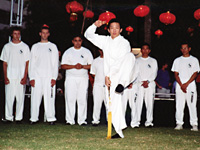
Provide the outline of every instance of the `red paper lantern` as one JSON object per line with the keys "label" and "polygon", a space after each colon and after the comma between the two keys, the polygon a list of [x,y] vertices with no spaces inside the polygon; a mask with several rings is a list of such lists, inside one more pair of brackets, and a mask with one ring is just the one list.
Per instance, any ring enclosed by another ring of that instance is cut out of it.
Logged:
{"label": "red paper lantern", "polygon": [[126,29],[127,33],[128,31],[128,34],[129,36],[131,31],[132,33],[134,29],[130,26],[126,27]]}
{"label": "red paper lantern", "polygon": [[198,27],[199,26],[200,28],[200,9],[197,9],[194,13],[194,18],[199,21]]}
{"label": "red paper lantern", "polygon": [[134,12],[135,16],[139,17],[143,17],[149,14],[150,10],[148,6],[144,5],[140,5],[134,9]]}
{"label": "red paper lantern", "polygon": [[173,24],[176,20],[176,19],[175,15],[171,13],[168,11],[166,13],[162,13],[159,17],[159,20],[163,23],[167,25],[169,24]]}
{"label": "red paper lantern", "polygon": [[94,17],[94,13],[90,10],[85,11],[83,12],[83,16],[85,16],[87,18],[93,18]]}
{"label": "red paper lantern", "polygon": [[101,14],[100,13],[99,20],[104,21],[106,21],[107,25],[108,23],[111,19],[112,19],[116,18],[115,14],[114,14],[111,12],[107,11],[105,12]]}
{"label": "red paper lantern", "polygon": [[162,34],[163,36],[163,32],[159,29],[155,31],[155,36],[156,34],[159,39]]}
{"label": "red paper lantern", "polygon": [[73,2],[68,2],[66,6],[66,11],[69,13],[75,13],[82,12],[84,9],[82,5],[76,1],[71,1]]}
{"label": "red paper lantern", "polygon": [[196,20],[200,20],[200,9],[197,9],[194,13],[194,17]]}

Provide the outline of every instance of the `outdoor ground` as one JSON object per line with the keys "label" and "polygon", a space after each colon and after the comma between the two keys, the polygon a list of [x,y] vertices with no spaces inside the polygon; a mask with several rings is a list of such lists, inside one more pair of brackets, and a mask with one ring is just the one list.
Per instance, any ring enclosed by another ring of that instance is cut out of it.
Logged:
{"label": "outdoor ground", "polygon": [[68,126],[60,123],[58,123],[54,126],[51,126],[45,123],[41,123],[34,125],[30,125],[27,123],[21,124],[19,125],[14,123],[7,125],[0,123],[0,149],[17,150],[27,150],[31,149],[44,150],[50,149],[59,150],[65,149],[84,150],[84,149],[91,150],[105,150],[110,149],[129,150],[133,149],[138,150],[142,149],[143,150],[161,150],[200,150],[200,132],[192,132],[189,128],[179,131],[175,131],[172,127],[166,128],[162,127],[146,128],[142,127],[137,129],[133,129],[129,127],[124,131],[125,139],[116,139],[106,140],[106,135],[107,129],[106,125],[101,125],[97,127],[94,127],[90,125],[86,126],[80,126],[76,125],[72,126]]}

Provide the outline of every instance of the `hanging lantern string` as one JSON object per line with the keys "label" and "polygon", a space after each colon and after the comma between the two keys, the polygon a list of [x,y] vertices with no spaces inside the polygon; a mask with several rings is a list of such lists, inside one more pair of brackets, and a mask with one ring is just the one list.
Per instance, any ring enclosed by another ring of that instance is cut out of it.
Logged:
{"label": "hanging lantern string", "polygon": [[88,8],[89,0],[87,0],[85,11],[82,25],[81,34],[83,34],[84,24],[85,26],[86,13]]}

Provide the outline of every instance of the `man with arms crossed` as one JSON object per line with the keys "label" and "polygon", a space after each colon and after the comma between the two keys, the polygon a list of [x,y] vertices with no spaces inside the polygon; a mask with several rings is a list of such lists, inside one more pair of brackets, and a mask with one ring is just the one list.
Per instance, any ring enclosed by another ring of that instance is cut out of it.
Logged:
{"label": "man with arms crossed", "polygon": [[87,116],[87,98],[89,77],[88,76],[88,71],[90,68],[91,64],[93,60],[93,57],[90,51],[82,46],[82,39],[81,35],[75,35],[72,41],[72,42],[74,46],[65,51],[62,58],[61,64],[61,68],[66,70],[65,89],[65,103],[66,109],[65,107],[66,113],[66,125],[74,125],[75,123],[76,102],[77,100],[78,112],[78,117],[77,117],[79,126],[80,125],[85,125],[87,124],[86,120]]}

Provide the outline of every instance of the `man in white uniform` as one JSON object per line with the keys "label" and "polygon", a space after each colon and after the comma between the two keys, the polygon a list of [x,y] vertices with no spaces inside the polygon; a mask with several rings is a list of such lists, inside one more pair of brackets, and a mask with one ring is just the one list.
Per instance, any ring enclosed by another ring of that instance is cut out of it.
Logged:
{"label": "man in white uniform", "polygon": [[31,89],[31,119],[30,117],[31,124],[35,124],[39,119],[39,110],[42,99],[42,95],[43,96],[44,104],[45,116],[50,125],[54,125],[56,120],[55,115],[55,87],[56,81],[58,74],[58,59],[59,59],[57,46],[55,44],[48,41],[48,37],[50,36],[49,28],[47,25],[43,25],[39,34],[41,37],[41,41],[33,45],[31,51],[31,57],[29,67],[29,73]]}
{"label": "man in white uniform", "polygon": [[6,44],[3,48],[0,59],[3,61],[4,80],[5,82],[5,92],[6,96],[5,105],[5,121],[10,122],[8,121],[13,121],[13,104],[16,96],[16,113],[15,120],[17,123],[21,123],[23,116],[24,102],[25,86],[27,79],[28,69],[28,65],[30,57],[30,52],[29,48],[25,43],[20,40],[21,33],[19,27],[13,27],[12,32],[12,41]]}
{"label": "man in white uniform", "polygon": [[87,98],[89,77],[88,76],[88,71],[90,68],[91,64],[93,60],[93,57],[90,51],[90,50],[87,49],[81,46],[82,44],[82,39],[80,35],[75,35],[72,41],[74,45],[74,46],[66,50],[63,55],[61,62],[61,68],[66,70],[65,89],[65,103],[66,109],[65,107],[66,113],[66,124],[69,125],[74,125],[75,123],[76,102],[77,102],[78,109],[77,113],[78,113],[77,121],[79,125],[85,125],[87,124],[86,120],[87,116]]}
{"label": "man in white uniform", "polygon": [[138,127],[137,120],[137,114],[136,103],[138,88],[136,80],[135,82],[128,87],[128,89],[124,90],[124,92],[122,98],[123,104],[122,102],[123,106],[123,110],[125,118],[126,116],[127,103],[129,102],[129,105],[131,109],[131,121],[130,125],[132,128],[136,128]]}
{"label": "man in white uniform", "polygon": [[183,123],[184,125],[183,119],[185,105],[186,101],[189,109],[190,119],[190,123],[192,127],[191,131],[198,131],[198,122],[196,105],[197,103],[197,94],[195,80],[200,69],[198,59],[190,55],[189,51],[190,53],[191,48],[187,42],[181,45],[181,49],[182,55],[174,60],[173,65],[171,70],[174,72],[175,78],[177,82],[176,85],[176,122],[177,126],[174,129],[179,130],[183,129]]}
{"label": "man in white uniform", "polygon": [[145,123],[145,127],[152,127],[153,125],[152,120],[153,122],[153,107],[154,103],[155,87],[156,86],[155,81],[154,81],[157,75],[158,66],[157,65],[157,61],[153,58],[149,56],[150,51],[151,53],[150,46],[150,45],[146,43],[144,43],[141,48],[142,57],[138,58],[136,61],[137,74],[138,86],[138,96],[136,102],[137,112],[137,116],[138,122],[134,125],[139,127],[141,119],[141,114],[142,110],[143,102],[145,102],[146,108],[146,117],[147,119]]}
{"label": "man in white uniform", "polygon": [[95,59],[94,60],[91,66],[90,74],[92,74],[93,75],[95,80],[94,79],[93,94],[93,120],[92,122],[93,126],[97,126],[100,122],[100,116],[102,103],[103,101],[105,105],[105,77],[104,72],[103,55],[103,51],[99,49],[100,56]]}
{"label": "man in white uniform", "polygon": [[101,26],[106,23],[99,20],[98,20],[87,29],[85,33],[85,37],[95,45],[101,49],[103,50],[104,56],[104,64],[105,82],[107,87],[106,90],[106,98],[108,102],[108,88],[110,88],[111,105],[112,119],[112,123],[117,133],[116,135],[112,136],[112,138],[124,138],[124,136],[122,130],[126,128],[127,126],[125,120],[124,114],[122,108],[122,95],[121,93],[125,87],[129,85],[132,79],[133,67],[134,67],[135,59],[134,55],[130,52],[131,48],[129,42],[125,39],[120,34],[122,31],[122,29],[119,22],[115,19],[114,19],[109,22],[108,29],[109,34],[110,32],[110,36],[105,36],[96,34],[96,28]]}

